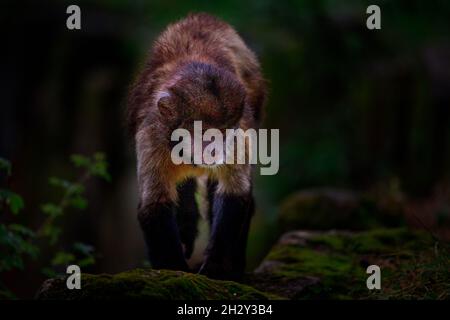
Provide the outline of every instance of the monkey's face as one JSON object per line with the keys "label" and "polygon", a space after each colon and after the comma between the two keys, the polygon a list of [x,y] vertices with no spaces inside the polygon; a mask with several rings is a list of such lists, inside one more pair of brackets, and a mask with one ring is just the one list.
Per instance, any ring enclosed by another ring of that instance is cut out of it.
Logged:
{"label": "monkey's face", "polygon": [[[203,134],[210,129],[216,129],[223,133],[223,137],[225,138],[226,129],[233,129],[239,127],[239,121],[242,117],[245,100],[245,90],[243,86],[232,73],[207,64],[197,63],[191,63],[182,67],[174,77],[173,84],[164,89],[159,91],[157,98],[157,105],[163,123],[165,123],[171,132],[176,129],[185,129],[190,132],[192,137],[194,137],[195,129],[195,123],[201,122],[201,130]],[[203,142],[202,152],[209,144],[209,142]],[[195,152],[200,152],[198,147]],[[192,149],[194,152],[194,145]]]}

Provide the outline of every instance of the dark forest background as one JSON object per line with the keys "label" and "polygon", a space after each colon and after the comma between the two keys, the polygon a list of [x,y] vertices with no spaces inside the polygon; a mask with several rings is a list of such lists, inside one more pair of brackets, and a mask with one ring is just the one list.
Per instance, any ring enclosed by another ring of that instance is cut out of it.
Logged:
{"label": "dark forest background", "polygon": [[[118,0],[56,1],[2,1],[0,5],[1,55],[0,66],[0,157],[10,160],[13,166],[10,187],[25,199],[25,207],[20,217],[2,216],[6,221],[14,219],[31,226],[40,224],[40,205],[47,199],[58,198],[56,192],[47,182],[50,176],[72,177],[74,172],[68,160],[75,153],[89,155],[101,150],[107,157],[112,181],[90,180],[86,193],[89,205],[86,209],[64,217],[60,246],[79,241],[93,245],[98,254],[96,263],[88,268],[90,272],[115,272],[143,265],[145,257],[144,245],[136,219],[137,193],[133,148],[124,128],[124,112],[127,89],[143,62],[152,42],[167,24],[185,16],[188,12],[205,11],[216,15],[233,25],[260,58],[265,77],[269,80],[270,92],[264,128],[280,128],[280,172],[274,176],[256,176],[257,214],[253,222],[249,247],[249,268],[256,266],[276,236],[275,225],[279,204],[289,195],[298,190],[323,187],[353,190],[357,192],[397,192],[407,199],[408,210],[418,216],[427,227],[434,228],[439,218],[450,219],[450,1],[326,1],[322,0],[180,1],[122,1]],[[7,274],[3,280],[17,292],[30,295],[44,278],[36,268],[36,272]],[[66,7],[71,4],[79,4],[82,14],[82,30],[69,31],[66,27]],[[379,4],[382,15],[382,29],[373,31],[366,29],[366,7],[371,4]]]}

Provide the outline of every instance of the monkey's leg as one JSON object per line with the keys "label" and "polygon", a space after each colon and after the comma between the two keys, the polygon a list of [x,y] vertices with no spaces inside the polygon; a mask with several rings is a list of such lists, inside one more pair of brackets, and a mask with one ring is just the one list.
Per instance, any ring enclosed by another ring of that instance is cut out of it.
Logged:
{"label": "monkey's leg", "polygon": [[189,179],[177,187],[178,194],[177,217],[181,241],[184,245],[184,255],[186,259],[190,258],[192,254],[196,237],[198,232],[197,227],[199,215],[198,207],[195,199],[196,185],[195,179]]}
{"label": "monkey's leg", "polygon": [[243,275],[245,268],[245,260],[248,232],[252,215],[254,210],[254,202],[251,192],[244,194],[230,194],[217,192],[214,197],[213,210],[213,217],[210,240],[205,255],[205,260],[199,272],[212,278],[229,279],[239,279]]}
{"label": "monkey's leg", "polygon": [[157,269],[188,270],[188,267],[184,258],[178,229],[176,221],[175,210],[175,205],[172,203],[154,203],[139,207],[138,217],[144,236],[146,242],[149,260],[153,268]]}
{"label": "monkey's leg", "polygon": [[136,135],[136,147],[138,171],[138,179],[140,198],[140,202],[138,210],[138,219],[143,232],[147,247],[148,254],[150,262],[153,268],[162,269],[189,270],[183,254],[178,227],[176,222],[175,205],[177,196],[176,187],[168,176],[170,161],[166,157],[166,153],[161,150],[161,143],[154,139],[158,136],[158,132],[153,132],[151,126],[140,128]]}

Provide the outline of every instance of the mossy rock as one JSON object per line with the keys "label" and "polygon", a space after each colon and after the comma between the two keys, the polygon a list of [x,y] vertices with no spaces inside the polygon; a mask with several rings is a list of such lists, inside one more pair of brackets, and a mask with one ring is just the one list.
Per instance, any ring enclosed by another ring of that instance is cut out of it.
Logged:
{"label": "mossy rock", "polygon": [[[378,229],[362,232],[330,231],[326,232],[312,231],[294,231],[284,234],[272,249],[258,269],[247,276],[243,284],[230,281],[213,280],[201,275],[167,270],[137,269],[113,275],[102,274],[98,275],[82,274],[80,290],[67,290],[65,277],[47,280],[37,294],[37,299],[94,300],[127,299],[181,300],[256,300],[279,299],[450,299],[450,249],[427,234],[402,228],[397,229]],[[366,286],[367,277],[366,270],[368,266],[374,264],[380,266],[382,290],[368,290]]]}
{"label": "mossy rock", "polygon": [[[357,233],[339,231],[319,232],[293,231],[283,235],[254,274],[247,282],[260,290],[273,293],[291,299],[441,299],[450,298],[450,255],[446,248],[442,247],[436,252],[436,243],[428,234],[401,229],[380,229]],[[381,290],[368,290],[366,284],[367,277],[366,268],[373,264],[381,267]]]}
{"label": "mossy rock", "polygon": [[81,290],[67,290],[65,277],[50,279],[43,284],[37,295],[37,299],[49,299],[80,300],[84,299],[93,300],[128,299],[178,300],[258,300],[277,299],[275,295],[263,293],[249,286],[230,281],[211,280],[205,276],[177,271],[145,269],[137,269],[113,275],[103,274],[99,275],[81,274]]}
{"label": "mossy rock", "polygon": [[293,194],[285,199],[281,204],[278,219],[280,228],[282,232],[301,229],[306,230],[325,230],[334,229],[357,230],[365,230],[373,228],[388,227],[399,227],[404,225],[404,221],[403,206],[402,202],[396,199],[390,199],[386,197],[380,200],[373,196],[369,195],[359,195],[353,192],[345,190],[325,189],[316,189],[318,190],[301,191]]}

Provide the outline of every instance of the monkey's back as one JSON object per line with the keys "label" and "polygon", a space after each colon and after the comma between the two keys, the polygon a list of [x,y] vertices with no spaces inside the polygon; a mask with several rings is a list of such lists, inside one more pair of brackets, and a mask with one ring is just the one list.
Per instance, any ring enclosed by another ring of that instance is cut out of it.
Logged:
{"label": "monkey's back", "polygon": [[240,37],[232,27],[226,23],[210,15],[203,13],[192,14],[180,21],[169,26],[159,37],[156,41],[152,52],[151,63],[156,68],[165,64],[185,60],[196,60],[202,62],[215,64],[220,67],[225,68],[234,73],[245,83],[251,75],[260,76],[259,64],[254,54],[245,44]]}
{"label": "monkey's back", "polygon": [[252,111],[255,115],[256,121],[260,121],[262,108],[265,97],[265,82],[262,76],[257,58],[253,52],[249,49],[241,38],[233,28],[228,24],[208,14],[202,13],[197,14],[192,14],[176,23],[169,26],[160,36],[156,41],[152,52],[151,65],[155,68],[161,67],[165,64],[173,64],[185,60],[196,60],[202,62],[214,64],[234,73],[243,84],[247,92],[247,102]]}
{"label": "monkey's back", "polygon": [[142,109],[148,96],[153,94],[161,84],[167,83],[168,78],[176,68],[186,62],[195,61],[212,64],[233,73],[245,87],[247,104],[255,118],[255,123],[250,126],[258,125],[260,121],[265,98],[266,88],[265,81],[261,73],[258,61],[255,55],[246,45],[234,29],[228,24],[215,17],[205,13],[192,14],[177,22],[168,26],[155,42],[145,68],[137,80],[130,93],[128,107],[128,123],[130,131],[134,134],[145,113]]}

